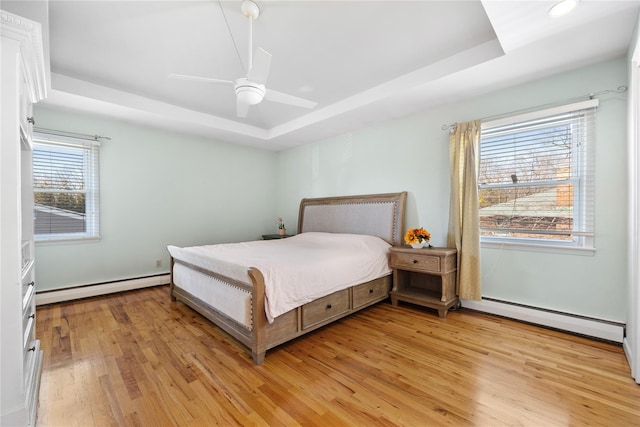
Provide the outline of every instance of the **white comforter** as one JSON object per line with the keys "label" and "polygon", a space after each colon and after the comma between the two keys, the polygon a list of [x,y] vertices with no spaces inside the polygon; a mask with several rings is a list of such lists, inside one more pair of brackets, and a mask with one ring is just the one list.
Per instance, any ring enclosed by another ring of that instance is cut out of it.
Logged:
{"label": "white comforter", "polygon": [[389,274],[388,255],[389,244],[378,237],[362,235],[307,232],[285,239],[199,246],[182,248],[168,245],[168,250],[173,257],[242,282],[250,283],[247,273],[248,267],[255,267],[263,274],[265,283],[265,309],[268,321],[272,322],[274,318],[294,308],[318,298],[353,285],[369,281]]}

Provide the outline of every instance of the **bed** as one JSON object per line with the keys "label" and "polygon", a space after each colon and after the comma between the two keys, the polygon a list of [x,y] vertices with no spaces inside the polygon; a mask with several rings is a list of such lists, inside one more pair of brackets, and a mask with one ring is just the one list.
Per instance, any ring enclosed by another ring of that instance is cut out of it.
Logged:
{"label": "bed", "polygon": [[[184,303],[220,327],[248,348],[256,365],[263,364],[266,351],[387,298],[391,289],[391,270],[388,265],[388,246],[401,244],[404,224],[404,211],[407,192],[394,193],[301,199],[297,235],[284,239],[189,247],[167,246],[171,256],[170,292],[172,300]],[[369,253],[373,259],[363,260],[351,256]],[[355,276],[343,277],[343,270],[354,270]],[[380,256],[374,251],[382,251],[384,266],[379,266]],[[275,262],[273,254],[284,254],[276,258],[287,262]],[[344,248],[329,246],[332,250],[325,250],[325,246],[335,244]],[[324,273],[317,274],[318,269],[324,266]],[[333,258],[325,258],[327,252],[331,252]],[[305,263],[301,259],[314,262]]]}

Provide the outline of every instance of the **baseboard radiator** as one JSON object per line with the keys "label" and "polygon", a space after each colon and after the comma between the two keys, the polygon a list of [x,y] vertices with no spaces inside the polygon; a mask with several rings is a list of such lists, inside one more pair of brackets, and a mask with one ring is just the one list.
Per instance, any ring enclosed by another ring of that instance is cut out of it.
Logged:
{"label": "baseboard radiator", "polygon": [[170,273],[139,278],[122,280],[118,281],[73,287],[46,291],[36,292],[36,304],[37,306],[103,295],[125,291],[155,286],[169,284],[170,282]]}
{"label": "baseboard radiator", "polygon": [[480,301],[470,300],[462,300],[462,307],[478,311],[548,327],[590,337],[601,339],[618,343],[622,343],[624,338],[625,325],[621,323],[586,317],[549,310],[513,303],[488,298],[484,298]]}

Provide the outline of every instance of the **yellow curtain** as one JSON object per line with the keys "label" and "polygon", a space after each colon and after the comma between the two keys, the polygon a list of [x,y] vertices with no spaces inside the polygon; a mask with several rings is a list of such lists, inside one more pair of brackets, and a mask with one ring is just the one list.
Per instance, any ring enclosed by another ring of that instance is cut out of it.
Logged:
{"label": "yellow curtain", "polygon": [[480,135],[480,119],[468,122],[457,124],[450,136],[450,153],[451,195],[447,243],[449,247],[455,247],[458,252],[457,261],[458,265],[457,276],[458,294],[460,298],[477,300],[481,300],[480,245],[478,186],[477,182],[479,155],[478,150]]}

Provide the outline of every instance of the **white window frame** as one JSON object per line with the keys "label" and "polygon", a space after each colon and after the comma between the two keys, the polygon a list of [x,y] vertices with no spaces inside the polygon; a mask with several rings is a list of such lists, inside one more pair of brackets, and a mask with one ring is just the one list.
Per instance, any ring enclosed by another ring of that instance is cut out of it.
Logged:
{"label": "white window frame", "polygon": [[[83,153],[83,170],[85,202],[85,232],[68,232],[40,234],[35,234],[35,243],[73,241],[82,240],[93,240],[100,239],[100,233],[99,162],[99,155],[100,143],[93,140],[50,134],[34,132],[33,142],[35,151],[40,147],[57,147],[74,150]],[[41,190],[37,188],[34,181],[34,195],[39,192],[60,192],[55,190]],[[36,172],[35,155],[34,157],[34,177]]]}
{"label": "white window frame", "polygon": [[[507,236],[492,236],[482,235],[482,228],[480,238],[482,247],[497,248],[512,247],[545,252],[558,250],[564,252],[591,253],[595,251],[595,223],[586,224],[587,221],[593,222],[595,206],[595,186],[586,187],[584,179],[570,178],[565,182],[574,184],[573,220],[575,228],[589,231],[572,233],[572,239],[566,241],[543,238]],[[586,101],[540,110],[484,122],[482,124],[482,130],[499,127],[561,114],[597,108],[598,104],[598,99],[591,99]],[[590,179],[595,179],[594,154],[595,135],[587,135],[590,140],[591,146],[586,149],[584,156],[576,156],[571,165],[572,171],[571,177],[583,177],[585,173],[594,174]],[[488,188],[527,186],[532,186],[531,183],[520,184],[516,183],[493,185],[484,185],[480,182],[479,189]],[[555,185],[559,181],[549,181],[532,184],[535,185]],[[481,132],[480,149],[481,153],[482,136]],[[479,166],[483,159],[479,158]],[[592,128],[588,131],[595,133]]]}

